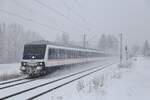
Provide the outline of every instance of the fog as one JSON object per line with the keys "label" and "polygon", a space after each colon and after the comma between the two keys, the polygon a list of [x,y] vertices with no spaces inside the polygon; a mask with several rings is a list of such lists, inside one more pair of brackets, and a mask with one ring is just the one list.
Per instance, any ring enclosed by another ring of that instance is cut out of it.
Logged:
{"label": "fog", "polygon": [[[87,34],[87,40],[92,43],[98,41],[99,38],[101,34],[105,33],[106,34],[114,34],[114,35],[119,37],[118,35],[119,33],[123,33],[124,38],[124,42],[130,44],[130,45],[137,44],[142,44],[146,39],[149,40],[150,36],[150,12],[149,14],[150,8],[150,1],[146,0],[0,0],[0,22],[5,22],[9,23],[16,22],[22,25],[26,28],[28,29],[32,29],[36,31],[44,38],[48,40],[53,41],[59,36],[63,33],[66,33],[70,35],[70,39],[73,41],[81,41],[82,39],[83,33]],[[40,1],[40,3],[38,2],[36,1]]]}

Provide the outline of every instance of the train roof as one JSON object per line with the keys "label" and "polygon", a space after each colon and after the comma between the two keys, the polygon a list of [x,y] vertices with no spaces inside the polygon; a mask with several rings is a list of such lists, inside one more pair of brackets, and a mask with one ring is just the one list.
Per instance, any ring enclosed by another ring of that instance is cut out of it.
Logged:
{"label": "train roof", "polygon": [[28,45],[34,44],[37,45],[47,45],[56,46],[60,47],[58,46],[70,48],[75,48],[76,50],[76,48],[80,49],[84,50],[82,49],[87,50],[92,50],[98,52],[102,52],[102,51],[90,48],[86,48],[79,46],[70,44],[66,44],[54,42],[43,40],[39,40],[37,41],[33,41],[29,43],[25,44]]}

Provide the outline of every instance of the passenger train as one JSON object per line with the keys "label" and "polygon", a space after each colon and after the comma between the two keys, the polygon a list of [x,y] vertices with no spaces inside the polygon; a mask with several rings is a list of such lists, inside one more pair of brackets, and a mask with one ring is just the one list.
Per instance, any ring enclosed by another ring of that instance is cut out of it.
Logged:
{"label": "passenger train", "polygon": [[92,61],[96,60],[98,57],[104,57],[108,56],[106,53],[98,51],[98,50],[93,49],[89,49],[76,46],[67,45],[63,45],[41,40],[42,41],[36,41],[29,43],[28,43],[24,45],[23,58],[21,62],[21,65],[20,70],[25,74],[30,76],[41,75],[46,74],[50,68],[57,66],[69,65],[81,63]]}

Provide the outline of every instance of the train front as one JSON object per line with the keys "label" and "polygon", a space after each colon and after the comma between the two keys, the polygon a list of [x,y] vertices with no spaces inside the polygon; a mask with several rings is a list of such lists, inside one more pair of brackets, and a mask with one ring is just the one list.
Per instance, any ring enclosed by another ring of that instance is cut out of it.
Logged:
{"label": "train front", "polygon": [[33,44],[35,45],[31,44],[26,45],[24,47],[23,58],[22,60],[20,69],[23,73],[28,75],[31,76],[41,75],[46,73],[45,63],[45,59],[46,45],[39,45],[35,44],[37,45]]}

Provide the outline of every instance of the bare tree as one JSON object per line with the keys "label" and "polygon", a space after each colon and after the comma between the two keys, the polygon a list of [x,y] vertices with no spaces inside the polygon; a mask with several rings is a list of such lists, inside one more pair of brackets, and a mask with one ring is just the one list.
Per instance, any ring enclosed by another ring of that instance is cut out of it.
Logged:
{"label": "bare tree", "polygon": [[36,40],[40,40],[42,39],[39,35],[34,32],[29,30],[25,30],[22,26],[16,23],[8,24],[8,25],[4,23],[0,23],[0,63],[4,63],[15,62],[19,61],[22,57],[23,47],[25,43],[30,42]]}

